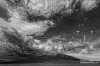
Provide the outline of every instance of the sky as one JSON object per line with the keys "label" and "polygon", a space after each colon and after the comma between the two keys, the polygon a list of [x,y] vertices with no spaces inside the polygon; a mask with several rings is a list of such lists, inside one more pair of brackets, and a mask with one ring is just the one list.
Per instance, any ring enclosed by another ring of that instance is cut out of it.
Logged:
{"label": "sky", "polygon": [[[84,35],[87,35],[91,37],[95,40],[96,38],[100,38],[100,13],[100,9],[99,0],[21,0],[21,1],[19,4],[17,1],[13,0],[1,0],[0,3],[0,28],[4,27],[5,28],[13,28],[17,30],[18,32],[23,34],[24,35],[30,35],[34,37],[34,34],[37,37],[48,37],[48,38],[52,37],[56,35],[60,36],[63,35],[64,37],[68,36],[70,38],[74,38],[72,37],[79,38],[84,37]],[[5,4],[5,1],[9,1],[7,2],[11,4]],[[93,34],[90,32],[93,31]],[[1,34],[0,37],[1,39]],[[12,2],[9,2],[10,1]],[[49,4],[50,3],[52,4]]]}
{"label": "sky", "polygon": [[[75,0],[65,0],[61,1],[61,3],[59,3],[60,1],[56,0],[50,0],[50,1],[48,0],[43,2],[42,0],[39,3],[38,1],[40,0],[34,0],[36,1],[30,0],[29,4],[27,0],[24,1],[22,0],[24,2],[24,6],[30,7],[29,8],[29,10],[30,12],[30,9],[32,9],[32,13],[28,12],[30,13],[28,14],[30,14],[29,18],[31,17],[33,21],[32,20],[30,24],[29,22],[26,13],[24,13],[24,9],[23,9],[24,7],[23,6],[21,10],[20,7],[16,8],[15,8],[15,12],[13,9],[11,10],[10,11],[12,14],[9,14],[9,11],[7,9],[5,2],[2,0],[1,0],[0,5],[0,17],[3,18],[0,22],[2,26],[4,26],[11,27],[11,26],[19,30],[20,31],[22,31],[22,33],[27,35],[30,34],[34,33],[38,35],[37,32],[41,35],[46,34],[44,35],[50,34],[50,35],[54,34],[54,35],[56,34],[65,33],[69,34],[74,32],[77,31],[85,32],[88,31],[88,32],[92,30],[96,30],[97,29],[98,31],[98,28],[90,27],[94,24],[100,23],[99,22],[99,16],[100,18],[99,11],[100,11],[99,8],[99,0],[77,0],[73,1]],[[62,15],[60,11],[58,14],[57,10],[58,11],[62,8],[64,8],[61,6],[65,6],[65,10],[63,11],[62,9],[62,13],[65,13],[63,14]],[[37,14],[33,14],[36,13],[38,13],[39,14],[41,18],[38,18]],[[50,27],[46,24],[49,24],[53,26],[53,28]],[[47,18],[48,18],[52,21],[49,22]],[[57,1],[59,4],[55,4]],[[13,23],[7,23],[11,21]],[[35,6],[31,4],[36,4]],[[37,20],[33,20],[36,18],[37,18]],[[13,7],[15,7],[15,6],[14,4]],[[73,5],[72,3],[74,1]],[[77,4],[80,3],[80,5]],[[52,8],[56,7],[55,8],[55,9]],[[52,13],[52,10],[54,12]],[[48,3],[50,2],[51,4]],[[64,5],[67,4],[66,6]],[[54,14],[55,15],[51,15],[53,14]],[[4,22],[3,20],[4,18]],[[33,6],[35,7],[32,7]],[[50,8],[47,8],[48,7]],[[48,14],[50,15],[47,15]],[[64,15],[65,14],[67,15]],[[25,20],[27,21],[24,21]]]}

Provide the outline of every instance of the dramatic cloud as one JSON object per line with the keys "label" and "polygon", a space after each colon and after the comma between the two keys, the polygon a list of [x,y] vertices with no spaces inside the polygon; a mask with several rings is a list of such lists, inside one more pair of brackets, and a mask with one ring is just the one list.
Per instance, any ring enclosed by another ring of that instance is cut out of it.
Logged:
{"label": "dramatic cloud", "polygon": [[82,4],[81,8],[84,10],[88,11],[96,7],[98,7],[99,0],[83,0],[81,4]]}
{"label": "dramatic cloud", "polygon": [[[31,34],[33,33],[34,34],[36,30],[36,33],[40,31],[40,32],[47,31],[48,28],[50,28],[47,24],[49,23],[47,18],[49,18],[53,15],[58,14],[63,14],[67,16],[67,14],[69,14],[73,13],[76,9],[77,6],[81,6],[81,9],[85,11],[88,11],[98,6],[99,1],[97,0],[2,0],[0,1],[6,4],[4,5],[8,7],[7,8],[11,17],[11,18],[8,20],[12,22],[12,23],[14,27],[16,23],[16,27],[20,28],[20,29],[22,32],[23,33],[25,32],[26,34],[30,32],[28,31],[31,31],[30,35]],[[40,20],[37,21],[35,21],[34,18],[37,18]],[[35,23],[29,23],[30,21],[31,19],[31,22],[37,22]],[[41,20],[42,18],[46,18],[43,20]],[[52,26],[53,24],[54,25],[52,21],[52,24],[50,23]],[[38,17],[43,17],[40,19]],[[26,24],[24,23],[27,22]],[[81,5],[78,5],[79,4]]]}
{"label": "dramatic cloud", "polygon": [[10,1],[7,0],[7,2],[10,6],[9,5],[8,10],[10,7],[10,11],[15,10],[19,12],[17,13],[21,13],[25,15],[25,11],[29,13],[30,14],[32,14],[36,16],[43,16],[47,18],[48,18],[52,15],[59,13],[64,13],[62,12],[69,14],[69,13],[73,13],[73,11],[74,11],[76,6],[80,6],[76,4],[80,3],[81,9],[84,10],[88,11],[98,6],[99,0],[8,0]]}
{"label": "dramatic cloud", "polygon": [[[0,34],[0,39],[3,35],[4,37],[5,42],[4,42],[0,40],[1,42],[6,44],[6,42],[8,46],[10,44],[16,46],[13,48],[10,47],[10,51],[12,51],[12,53],[23,54],[20,56],[22,56],[26,55],[24,53],[28,54],[29,55],[35,54],[35,53],[39,53],[38,51],[34,53],[33,51],[36,50],[43,50],[41,51],[46,53],[47,56],[49,53],[53,54],[51,53],[55,54],[55,53],[67,55],[67,50],[69,54],[69,51],[79,53],[89,53],[90,51],[94,51],[94,48],[91,48],[92,44],[91,46],[92,43],[86,42],[85,43],[86,37],[87,36],[83,36],[83,34],[79,34],[82,35],[83,37],[83,38],[74,42],[74,41],[70,39],[70,37],[74,39],[76,40],[76,38],[72,37],[73,35],[73,33],[72,32],[69,36],[68,34],[69,39],[59,37],[59,38],[55,36],[53,39],[52,37],[48,39],[47,37],[45,41],[44,41],[36,39],[38,37],[42,37],[40,36],[45,35],[46,31],[47,31],[52,27],[54,28],[55,24],[56,26],[56,22],[57,22],[61,22],[62,23],[64,20],[62,22],[58,20],[60,20],[60,19],[55,17],[57,17],[58,13],[60,15],[65,15],[60,17],[65,17],[65,19],[70,15],[72,15],[77,22],[79,19],[80,23],[82,20],[80,18],[81,18],[78,13],[82,11],[88,12],[89,11],[93,9],[98,7],[99,3],[99,0],[1,0],[0,3],[0,7],[1,11],[0,16],[0,31],[2,27],[5,30],[1,31]],[[32,52],[27,53],[27,49],[28,50],[32,49]],[[80,31],[76,32],[75,31],[75,36],[77,33],[78,35]],[[76,18],[77,14],[79,17],[77,20]],[[98,43],[93,43],[95,44],[100,44],[100,42],[96,42]],[[74,12],[76,16],[73,16]],[[5,17],[5,16],[10,15],[7,17]],[[65,22],[68,22],[66,19]],[[72,18],[73,22],[75,22]],[[53,18],[56,18],[54,21],[54,19]],[[73,26],[70,27],[74,28]],[[4,16],[3,16],[1,15],[6,15]],[[70,23],[71,25],[73,24],[71,23]],[[65,27],[63,28],[66,29]],[[1,32],[3,33],[2,35]],[[36,38],[33,37],[35,36]],[[18,50],[15,49],[17,48]],[[67,25],[63,25],[65,26]],[[60,28],[62,28],[61,26]],[[71,34],[72,36],[70,36]],[[17,55],[19,56],[21,55]],[[7,12],[4,12],[5,11]]]}

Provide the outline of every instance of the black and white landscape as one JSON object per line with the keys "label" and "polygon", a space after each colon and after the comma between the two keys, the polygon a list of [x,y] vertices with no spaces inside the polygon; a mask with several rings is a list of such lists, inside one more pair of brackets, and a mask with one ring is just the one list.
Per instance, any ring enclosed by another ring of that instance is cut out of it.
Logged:
{"label": "black and white landscape", "polygon": [[72,63],[73,61],[80,62],[81,60],[92,61],[100,61],[100,0],[0,0],[0,63]]}

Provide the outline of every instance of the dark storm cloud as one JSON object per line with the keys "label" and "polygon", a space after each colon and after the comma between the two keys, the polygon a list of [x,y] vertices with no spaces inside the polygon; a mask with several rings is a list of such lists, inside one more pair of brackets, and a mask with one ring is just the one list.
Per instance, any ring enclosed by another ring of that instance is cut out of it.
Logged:
{"label": "dark storm cloud", "polygon": [[[83,11],[87,12],[93,9],[98,7],[99,1],[100,0],[59,0],[61,1],[57,0],[1,0],[1,7],[0,7],[2,14],[0,12],[0,16],[3,18],[7,18],[9,17],[8,14],[9,11],[9,15],[12,17],[8,19],[13,23],[10,25],[15,25],[16,23],[16,26],[12,26],[15,28],[19,30],[23,33],[25,33],[23,32],[29,33],[29,31],[33,32],[34,33],[41,32],[40,34],[46,31],[50,28],[49,25],[55,26],[54,25],[53,21],[51,21],[49,22],[48,18],[52,18],[53,15],[57,14],[61,14],[67,16],[68,16],[79,10],[81,11],[79,12]],[[54,17],[54,18],[57,22],[62,22],[58,20],[61,18],[59,18],[55,19],[57,16]],[[39,17],[38,19],[38,15],[40,17],[44,17],[44,18],[42,21]],[[37,17],[38,20],[37,21],[33,20]],[[40,28],[40,25],[42,29],[46,28],[44,29],[46,30],[42,30],[38,28]],[[66,22],[65,20],[66,24],[68,23],[67,19]],[[76,8],[79,6],[80,6],[80,8]],[[67,28],[69,27],[65,27],[63,28]],[[31,22],[31,23],[28,22],[32,21]],[[37,28],[39,29],[37,30],[36,28]],[[40,24],[41,21],[41,26]],[[3,3],[5,4],[2,4]],[[24,26],[21,26],[22,25]],[[35,25],[37,26],[34,26]],[[62,29],[62,26],[61,27]]]}
{"label": "dark storm cloud", "polygon": [[5,4],[2,0],[0,2],[0,17],[6,20],[10,17],[9,13]]}

